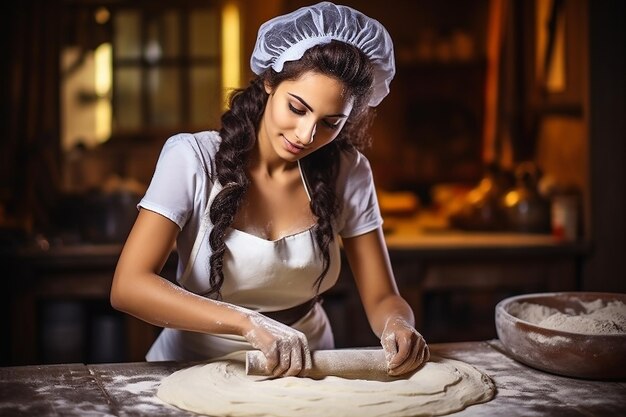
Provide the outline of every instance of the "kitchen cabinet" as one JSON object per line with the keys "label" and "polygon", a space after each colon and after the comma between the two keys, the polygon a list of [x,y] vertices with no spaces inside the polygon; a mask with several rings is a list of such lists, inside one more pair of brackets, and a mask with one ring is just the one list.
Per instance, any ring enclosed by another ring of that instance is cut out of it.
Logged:
{"label": "kitchen cabinet", "polygon": [[[45,251],[37,248],[23,248],[7,258],[10,280],[3,280],[4,294],[8,297],[9,329],[8,346],[2,347],[9,357],[1,361],[16,364],[79,362],[102,362],[142,360],[148,348],[158,333],[158,328],[112,309],[109,302],[110,290],[116,263],[122,247],[118,244],[100,245],[79,245],[63,247],[53,247]],[[164,266],[162,274],[169,279],[174,279],[177,257],[174,251]]]}
{"label": "kitchen cabinet", "polygon": [[[390,256],[400,291],[414,309],[418,328],[430,342],[478,340],[495,336],[493,313],[496,301],[519,292],[569,291],[579,289],[579,264],[586,251],[586,245],[578,242],[564,243],[556,241],[550,236],[541,236],[506,234],[449,233],[443,234],[387,235]],[[122,248],[119,244],[54,248],[44,251],[37,249],[23,249],[9,257],[8,270],[12,279],[3,282],[10,317],[8,345],[3,348],[9,355],[2,363],[15,364],[86,362],[91,363],[141,361],[160,329],[112,309],[109,304],[109,292],[116,262]],[[369,327],[347,263],[344,258],[338,285],[323,295],[323,302],[333,326],[337,347],[373,346],[379,343]],[[174,280],[177,260],[175,251],[166,263],[163,273],[168,279]]]}

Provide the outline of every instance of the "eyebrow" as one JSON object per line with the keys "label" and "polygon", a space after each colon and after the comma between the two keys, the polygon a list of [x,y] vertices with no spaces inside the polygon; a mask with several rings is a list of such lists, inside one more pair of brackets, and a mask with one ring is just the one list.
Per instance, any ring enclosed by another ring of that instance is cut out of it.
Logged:
{"label": "eyebrow", "polygon": [[[313,108],[303,99],[300,97],[296,95],[291,93],[286,93],[290,96],[296,99],[309,110],[309,111],[314,112]],[[327,115],[324,117],[339,117],[346,118],[347,116],[343,114],[339,113],[337,114],[331,115]]]}

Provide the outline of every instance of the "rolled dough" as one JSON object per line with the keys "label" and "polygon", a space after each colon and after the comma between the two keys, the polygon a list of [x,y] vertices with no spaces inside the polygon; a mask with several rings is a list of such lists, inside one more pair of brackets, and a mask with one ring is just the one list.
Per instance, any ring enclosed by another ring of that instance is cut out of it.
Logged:
{"label": "rolled dough", "polygon": [[223,359],[182,369],[163,379],[157,391],[157,396],[167,403],[188,411],[215,416],[251,417],[262,416],[285,417],[341,416],[386,417],[430,416],[443,415],[461,410],[473,404],[489,401],[495,395],[495,387],[490,378],[467,363],[446,358],[434,357],[419,370],[408,377],[387,381],[346,379],[332,376],[319,380],[295,377],[269,379],[259,376],[250,376],[245,374],[245,352],[239,352]]}

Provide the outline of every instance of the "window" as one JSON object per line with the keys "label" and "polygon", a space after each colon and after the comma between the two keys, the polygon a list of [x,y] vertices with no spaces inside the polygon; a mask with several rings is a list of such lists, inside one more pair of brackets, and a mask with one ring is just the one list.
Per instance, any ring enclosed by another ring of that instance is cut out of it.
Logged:
{"label": "window", "polygon": [[185,126],[206,126],[212,123],[221,110],[219,37],[220,31],[219,11],[214,8],[171,8],[155,11],[128,8],[115,11],[112,17],[113,45],[113,58],[112,62],[113,80],[112,102],[113,108],[113,131],[121,132],[149,127],[162,128]]}
{"label": "window", "polygon": [[63,44],[61,55],[61,91],[63,148],[70,151],[77,143],[91,147],[115,137],[162,136],[166,132],[191,131],[218,127],[224,101],[222,43],[222,22],[225,8],[223,2],[188,0],[158,5],[148,1],[97,2],[80,0],[68,2],[65,7]]}

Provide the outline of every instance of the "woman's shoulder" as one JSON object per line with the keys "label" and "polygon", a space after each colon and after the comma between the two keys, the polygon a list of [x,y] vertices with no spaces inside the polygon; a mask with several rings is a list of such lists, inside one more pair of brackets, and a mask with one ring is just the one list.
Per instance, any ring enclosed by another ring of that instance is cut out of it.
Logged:
{"label": "woman's shoulder", "polygon": [[342,237],[352,237],[366,232],[380,226],[381,222],[380,212],[377,201],[373,175],[369,161],[364,154],[356,150],[342,152],[341,159],[341,164],[336,185],[337,194],[341,201],[341,211],[336,224],[336,229]]}
{"label": "woman's shoulder", "polygon": [[360,195],[363,193],[368,193],[373,186],[373,175],[369,161],[365,155],[356,149],[346,150],[341,152],[340,165],[336,182],[338,195],[342,195],[343,199],[352,198],[356,195]]}
{"label": "woman's shoulder", "polygon": [[348,149],[341,152],[339,173],[339,177],[351,177],[355,175],[371,175],[371,169],[370,162],[364,154],[355,149]]}
{"label": "woman's shoulder", "polygon": [[215,155],[219,147],[221,139],[218,131],[202,131],[201,132],[191,133],[179,133],[172,136],[167,139],[164,146],[165,149],[174,148],[178,148],[182,151],[200,152]]}
{"label": "woman's shoulder", "polygon": [[194,133],[179,133],[168,138],[163,147],[163,154],[175,154],[179,157],[185,159],[192,158],[201,164],[205,172],[211,172],[215,155],[218,151],[221,139],[218,131],[202,131]]}

